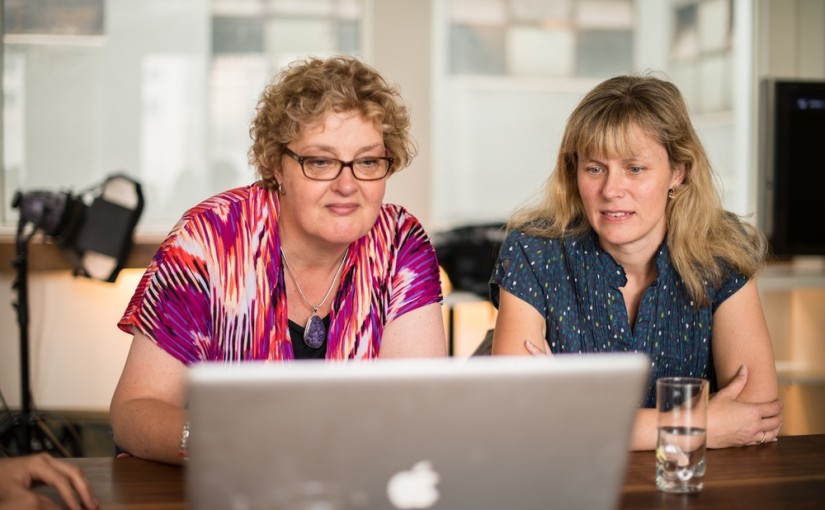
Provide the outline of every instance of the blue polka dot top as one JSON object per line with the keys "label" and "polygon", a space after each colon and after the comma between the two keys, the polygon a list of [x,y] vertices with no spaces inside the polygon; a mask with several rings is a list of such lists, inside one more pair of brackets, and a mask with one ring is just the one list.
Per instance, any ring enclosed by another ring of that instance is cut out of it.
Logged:
{"label": "blue polka dot top", "polygon": [[719,289],[709,289],[710,305],[696,308],[682,280],[671,263],[667,246],[663,243],[656,255],[657,277],[643,295],[635,322],[631,328],[623,296],[619,290],[628,282],[624,270],[607,252],[600,248],[594,232],[578,238],[556,239],[528,236],[517,230],[511,230],[503,244],[490,281],[492,303],[498,307],[500,287],[533,306],[546,318],[547,343],[554,354],[631,351],[647,353],[651,361],[651,373],[642,407],[655,407],[655,380],[660,377],[683,376],[708,378],[716,387],[711,352],[711,330],[712,314],[721,303],[744,285],[748,279],[738,274],[730,275]]}

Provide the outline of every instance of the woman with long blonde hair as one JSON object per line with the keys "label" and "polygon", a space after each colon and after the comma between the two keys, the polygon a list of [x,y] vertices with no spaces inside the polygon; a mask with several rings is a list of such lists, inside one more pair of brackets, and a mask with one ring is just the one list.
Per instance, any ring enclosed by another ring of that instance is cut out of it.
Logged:
{"label": "woman with long blonde hair", "polygon": [[568,119],[555,167],[540,201],[514,214],[491,281],[491,294],[498,312],[493,345],[493,354],[551,354],[628,351],[647,353],[651,360],[651,379],[634,428],[633,449],[652,449],[655,445],[655,379],[671,375],[709,378],[714,393],[709,410],[708,447],[726,447],[775,441],[781,425],[781,408],[772,346],[754,277],[765,261],[766,243],[758,230],[723,208],[708,157],[692,125],[685,102],[675,85],[651,76],[621,76],[606,80],[586,95]]}

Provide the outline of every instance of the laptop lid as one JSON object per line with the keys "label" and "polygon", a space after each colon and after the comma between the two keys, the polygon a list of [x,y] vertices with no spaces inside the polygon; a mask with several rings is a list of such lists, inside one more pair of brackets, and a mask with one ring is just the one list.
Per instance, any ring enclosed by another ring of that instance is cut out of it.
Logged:
{"label": "laptop lid", "polygon": [[276,508],[325,510],[342,509],[576,508],[598,510],[617,507],[633,421],[648,374],[648,359],[642,354],[583,354],[549,358],[503,357],[391,360],[366,363],[335,363],[304,361],[287,364],[198,365],[189,371],[188,402],[191,425],[187,479],[188,500],[193,509],[243,509]]}

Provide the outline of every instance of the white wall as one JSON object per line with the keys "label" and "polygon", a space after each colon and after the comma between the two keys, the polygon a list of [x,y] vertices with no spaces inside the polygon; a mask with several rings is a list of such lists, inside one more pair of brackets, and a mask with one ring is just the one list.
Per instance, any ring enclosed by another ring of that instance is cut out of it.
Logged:
{"label": "white wall", "polygon": [[[29,351],[31,372],[30,382],[35,405],[42,409],[108,410],[108,405],[125,360],[131,337],[116,328],[116,324],[124,310],[142,272],[137,270],[129,270],[122,272],[115,285],[84,278],[75,278],[67,271],[31,274],[29,279],[30,331]],[[12,290],[13,274],[4,271],[0,276],[0,386],[10,407],[18,407],[20,403],[20,343],[16,313],[10,304],[18,298]]]}
{"label": "white wall", "polygon": [[431,225],[432,195],[430,191],[433,172],[432,138],[430,134],[432,102],[431,97],[431,76],[432,36],[431,2],[411,2],[407,0],[373,0],[367,3],[368,7],[364,46],[366,59],[382,73],[389,82],[400,85],[402,95],[410,110],[413,136],[417,143],[418,153],[412,165],[389,179],[385,201],[405,205],[427,228]]}

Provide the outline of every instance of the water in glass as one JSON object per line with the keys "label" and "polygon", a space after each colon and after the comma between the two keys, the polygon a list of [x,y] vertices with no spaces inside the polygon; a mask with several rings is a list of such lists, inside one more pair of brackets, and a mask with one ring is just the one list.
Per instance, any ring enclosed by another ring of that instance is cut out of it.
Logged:
{"label": "water in glass", "polygon": [[668,492],[683,493],[698,492],[702,489],[705,472],[706,434],[705,429],[684,427],[659,427],[656,453],[656,483],[659,490]]}

